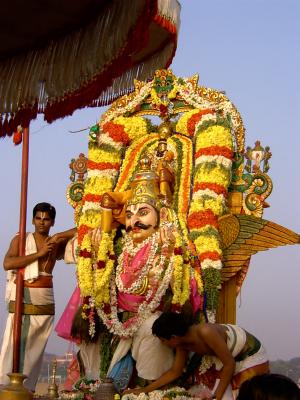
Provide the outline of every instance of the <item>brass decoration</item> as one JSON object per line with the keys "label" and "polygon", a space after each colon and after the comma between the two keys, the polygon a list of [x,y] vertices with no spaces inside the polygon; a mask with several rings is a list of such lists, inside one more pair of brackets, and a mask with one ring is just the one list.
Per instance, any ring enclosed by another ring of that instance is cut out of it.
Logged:
{"label": "brass decoration", "polygon": [[273,188],[273,184],[271,179],[267,173],[270,169],[269,160],[271,157],[270,146],[262,147],[260,141],[256,141],[254,148],[248,147],[244,153],[235,152],[232,167],[232,181],[229,189],[228,198],[228,204],[230,211],[235,214],[245,213],[260,218],[262,217],[264,208],[269,207],[269,205],[265,200],[271,193]]}
{"label": "brass decoration", "polygon": [[33,394],[23,386],[23,382],[27,377],[26,375],[19,373],[9,373],[8,375],[10,380],[10,384],[1,388],[0,393],[0,400],[32,400],[33,398]]}
{"label": "brass decoration", "polygon": [[57,361],[55,358],[52,363],[52,372],[49,385],[48,386],[48,397],[51,399],[56,399],[59,397],[58,392],[58,387],[56,383],[56,377]]}
{"label": "brass decoration", "polygon": [[94,396],[95,400],[114,400],[114,397],[116,393],[115,390],[113,383],[113,380],[109,378],[106,378],[102,380],[101,383]]}
{"label": "brass decoration", "polygon": [[[83,197],[84,191],[84,183],[87,172],[87,166],[88,160],[83,153],[80,153],[77,159],[72,159],[69,165],[71,172],[70,179],[72,183],[67,187],[66,195],[68,203],[73,207],[75,211],[74,216],[75,224],[77,225],[81,211],[81,201]],[[96,140],[96,134],[91,127],[90,135],[95,135]]]}
{"label": "brass decoration", "polygon": [[245,193],[243,204],[243,209],[246,214],[258,217],[262,217],[264,208],[269,207],[265,200],[271,193],[273,188],[273,182],[267,174],[270,168],[269,161],[272,155],[269,146],[262,147],[260,141],[256,141],[254,148],[248,146],[245,153],[246,162],[245,169],[248,173],[248,180],[249,186]]}
{"label": "brass decoration", "polygon": [[[82,152],[77,159],[72,159],[69,165],[71,172],[70,179],[72,183],[68,186],[67,191],[67,199],[69,203],[75,208],[82,198],[84,189],[84,182],[87,171],[87,166],[88,160]],[[75,178],[77,174],[77,179]]]}

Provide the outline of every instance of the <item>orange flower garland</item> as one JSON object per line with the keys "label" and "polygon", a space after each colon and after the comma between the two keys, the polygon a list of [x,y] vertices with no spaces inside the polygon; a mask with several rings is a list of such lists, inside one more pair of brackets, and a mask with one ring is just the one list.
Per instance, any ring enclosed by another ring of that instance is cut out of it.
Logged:
{"label": "orange flower garland", "polygon": [[187,222],[190,232],[191,237],[196,247],[201,264],[205,286],[205,290],[207,297],[207,309],[213,312],[211,315],[212,321],[214,318],[214,313],[218,304],[218,292],[221,282],[220,270],[222,266],[221,260],[222,254],[218,229],[218,217],[225,213],[225,203],[228,187],[230,182],[231,166],[233,155],[233,144],[231,132],[229,128],[227,120],[222,120],[220,116],[212,113],[206,113],[205,120],[197,119],[198,114],[194,113],[191,117],[191,121],[187,121],[187,126],[195,128],[195,163],[194,184],[191,203]]}
{"label": "orange flower garland", "polygon": [[119,124],[115,123],[111,121],[106,123],[103,126],[103,131],[108,134],[111,139],[116,142],[120,142],[126,145],[127,144],[129,143],[129,137],[125,130],[124,126]]}
{"label": "orange flower garland", "polygon": [[215,114],[215,110],[211,109],[206,109],[204,110],[200,110],[195,114],[192,115],[191,118],[188,119],[187,124],[187,131],[189,135],[190,136],[194,136],[196,126],[202,118],[202,116],[209,114],[213,115]]}

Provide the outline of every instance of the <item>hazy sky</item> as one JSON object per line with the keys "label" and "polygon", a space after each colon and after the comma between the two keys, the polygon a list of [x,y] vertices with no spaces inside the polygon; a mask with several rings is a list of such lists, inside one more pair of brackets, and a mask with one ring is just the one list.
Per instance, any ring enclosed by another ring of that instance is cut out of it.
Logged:
{"label": "hazy sky", "polygon": [[[299,82],[300,60],[299,50],[300,28],[299,22],[300,0],[212,0],[208,1],[194,0],[182,0],[181,26],[177,52],[171,67],[176,75],[184,77],[199,73],[201,85],[225,91],[240,112],[246,128],[246,145],[253,146],[256,139],[261,140],[263,146],[269,145],[273,154],[269,173],[274,183],[273,193],[267,200],[271,207],[265,211],[264,217],[300,233],[300,218],[298,165],[300,145],[298,120],[300,113],[300,86]],[[299,284],[300,280],[300,246],[287,246],[253,256],[248,274],[238,301],[238,323],[256,335],[264,342],[271,359],[288,359],[300,355],[300,325],[298,312],[300,300]],[[41,201],[50,201],[57,209],[57,221],[52,233],[73,226],[72,208],[67,204],[65,194],[69,179],[69,161],[81,152],[87,153],[87,132],[71,134],[70,130],[78,130],[95,124],[102,113],[102,109],[87,109],[76,112],[73,116],[47,126],[41,117],[31,124],[28,211],[28,230],[31,229],[31,210],[34,204]],[[21,146],[15,148],[9,138],[0,141],[0,181],[2,185],[0,200],[0,253],[1,263],[11,238],[18,231]],[[55,267],[54,278],[56,302],[56,319],[59,317],[75,285],[74,266],[65,265],[61,262]],[[68,343],[52,334],[47,347],[48,352],[64,353],[67,349]],[[0,270],[0,291],[3,295],[0,301],[0,332],[4,329],[6,313],[4,302],[5,273]]]}

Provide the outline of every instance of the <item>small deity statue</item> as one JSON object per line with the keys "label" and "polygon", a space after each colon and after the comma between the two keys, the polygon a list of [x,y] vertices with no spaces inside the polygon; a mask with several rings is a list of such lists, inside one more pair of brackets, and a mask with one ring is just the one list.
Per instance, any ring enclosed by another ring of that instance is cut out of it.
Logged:
{"label": "small deity statue", "polygon": [[175,179],[174,178],[174,172],[172,166],[172,162],[174,158],[173,152],[168,150],[167,143],[167,139],[172,133],[172,127],[170,122],[163,122],[159,127],[158,131],[159,133],[159,140],[157,149],[156,153],[157,165],[156,170],[159,177],[159,186],[160,192],[165,198],[167,203],[171,204]]}

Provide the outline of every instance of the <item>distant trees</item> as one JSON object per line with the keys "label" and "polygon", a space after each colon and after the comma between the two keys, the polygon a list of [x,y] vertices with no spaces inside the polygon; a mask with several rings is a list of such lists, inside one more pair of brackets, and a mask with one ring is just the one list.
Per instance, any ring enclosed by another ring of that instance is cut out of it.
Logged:
{"label": "distant trees", "polygon": [[271,361],[270,363],[271,371],[274,373],[279,373],[287,376],[292,379],[297,383],[300,383],[300,357],[297,357],[293,358],[288,361],[281,360]]}

